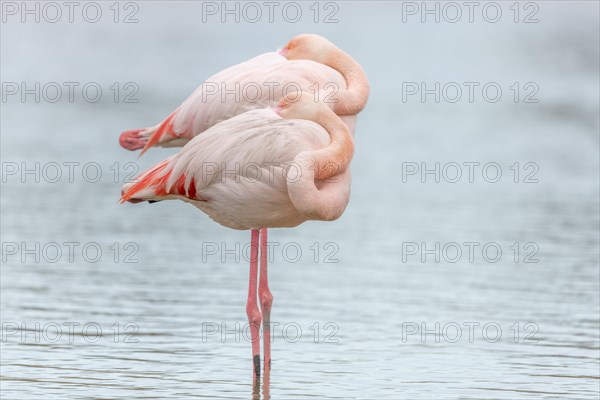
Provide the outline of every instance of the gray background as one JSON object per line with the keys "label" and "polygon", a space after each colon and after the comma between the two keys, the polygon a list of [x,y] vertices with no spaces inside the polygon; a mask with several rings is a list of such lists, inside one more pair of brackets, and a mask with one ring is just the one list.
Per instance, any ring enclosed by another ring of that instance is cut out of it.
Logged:
{"label": "gray background", "polygon": [[[373,90],[357,126],[351,203],[343,217],[332,223],[307,223],[295,229],[271,230],[270,240],[279,244],[269,273],[274,300],[272,319],[282,324],[275,330],[271,392],[272,398],[541,399],[594,399],[598,396],[599,302],[598,235],[599,26],[597,2],[538,1],[520,10],[519,23],[513,22],[513,2],[498,2],[503,16],[494,24],[482,17],[483,1],[469,23],[466,6],[456,24],[408,14],[403,23],[403,2],[337,2],[336,23],[323,24],[324,4],[317,24],[310,3],[300,3],[303,17],[291,24],[277,11],[273,22],[221,21],[218,15],[203,18],[201,2],[138,1],[137,24],[113,23],[112,2],[98,2],[103,12],[98,24],[85,22],[78,7],[70,24],[65,14],[56,24],[8,15],[1,31],[2,83],[80,83],[72,103],[64,92],[59,102],[14,95],[2,99],[1,150],[3,168],[79,162],[71,183],[64,166],[58,183],[19,173],[2,177],[2,243],[20,245],[16,256],[2,250],[2,393],[7,399],[72,398],[248,398],[251,394],[250,343],[236,335],[203,337],[202,324],[225,324],[229,330],[244,326],[248,263],[232,256],[207,255],[207,245],[217,244],[220,250],[245,247],[250,234],[221,228],[193,207],[179,202],[119,206],[119,188],[132,168],[147,169],[174,151],[167,149],[152,150],[140,159],[117,145],[121,130],[152,125],[164,118],[205,79],[217,71],[282,45],[299,32],[322,33],[363,65]],[[403,82],[433,83],[495,82],[504,90],[498,103],[487,102],[477,89],[472,103],[464,96],[456,103],[412,96],[403,101]],[[497,183],[489,183],[478,168],[471,183],[464,174],[458,183],[418,175],[402,177],[408,162],[432,167],[464,162],[498,163],[503,175]],[[484,259],[479,246],[472,263],[464,252],[457,262],[402,253],[408,242],[429,247],[455,242],[496,243],[504,252],[497,263]],[[42,253],[39,264],[21,248],[79,242],[73,262],[65,254],[55,263]],[[120,335],[116,341],[111,326],[129,323],[138,329],[132,344]],[[85,101],[81,88],[92,81],[104,90],[100,102]],[[84,259],[80,249],[91,242],[104,250],[97,263]],[[86,323],[99,324],[104,334],[95,341],[80,331]],[[437,322],[446,334],[407,335],[408,326],[434,330]],[[538,85],[537,103],[523,103],[526,83]],[[127,81],[137,86],[136,104],[123,101]],[[93,183],[93,168],[82,178],[83,165],[99,165],[103,177]],[[524,183],[526,162],[536,166],[535,183]],[[283,325],[301,327],[301,339],[294,343],[294,329],[283,335]],[[517,103],[509,87],[516,81],[522,90]],[[286,245],[302,249],[301,257],[281,251]],[[64,323],[79,323],[71,341]],[[135,263],[123,262],[132,241]],[[537,23],[521,22],[535,7]],[[516,184],[510,166],[517,162],[521,173]],[[117,81],[121,91],[117,103],[110,88]],[[109,247],[116,242],[121,250],[116,261]],[[480,324],[469,341],[468,323]],[[461,326],[462,337],[453,343],[455,325]],[[520,249],[517,262],[510,247],[516,242]],[[503,329],[497,342],[493,342],[496,325]],[[60,326],[61,340],[49,340]],[[538,249],[529,262],[523,257]],[[480,329],[492,323],[487,335]],[[319,340],[313,337],[318,322]]]}

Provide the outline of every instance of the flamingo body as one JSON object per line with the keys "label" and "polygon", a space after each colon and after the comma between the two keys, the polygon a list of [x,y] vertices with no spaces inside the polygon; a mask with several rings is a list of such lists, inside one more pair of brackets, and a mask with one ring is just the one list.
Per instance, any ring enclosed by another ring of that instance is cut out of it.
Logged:
{"label": "flamingo body", "polygon": [[[218,123],[250,110],[263,108],[280,100],[288,93],[292,94],[299,90],[301,96],[317,97],[320,101],[331,99],[338,89],[347,89],[345,78],[340,72],[326,65],[310,60],[289,60],[277,52],[269,52],[228,68],[210,77],[193,92],[177,109],[158,125],[152,127],[127,131],[122,134],[121,143],[124,147],[134,150],[144,147],[143,152],[153,146],[170,147],[181,146],[194,137]],[[342,117],[353,132],[355,124],[355,115],[348,115]]]}
{"label": "flamingo body", "polygon": [[[289,194],[287,176],[289,170],[293,168],[295,173],[305,173],[293,162],[299,153],[326,148],[330,142],[329,133],[316,122],[302,119],[283,119],[271,107],[244,113],[219,123],[192,139],[181,151],[140,176],[139,183],[129,183],[123,187],[123,200],[134,201],[180,199],[196,206],[221,225],[235,229],[256,229],[267,227],[294,227],[312,218],[303,214],[294,207]],[[330,199],[338,203],[340,216],[346,207],[350,192],[350,173],[348,168],[336,176],[325,181],[317,182],[317,189],[337,192]]]}

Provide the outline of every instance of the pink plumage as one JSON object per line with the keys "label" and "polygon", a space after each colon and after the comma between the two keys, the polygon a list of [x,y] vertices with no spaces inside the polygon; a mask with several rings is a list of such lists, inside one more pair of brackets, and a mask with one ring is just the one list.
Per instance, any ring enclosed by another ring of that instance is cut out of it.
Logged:
{"label": "pink plumage", "polygon": [[[287,94],[294,93],[321,101],[328,102],[337,115],[343,115],[344,120],[353,132],[355,121],[355,116],[364,106],[368,92],[368,86],[364,73],[358,64],[349,56],[323,37],[316,35],[301,35],[291,40],[280,52],[269,52],[228,68],[210,77],[201,85],[172,113],[157,125],[151,127],[124,131],[120,138],[120,144],[131,151],[143,148],[142,154],[153,146],[173,147],[180,146],[217,123],[253,109],[259,109],[276,103]],[[365,89],[367,93],[355,93]]]}
{"label": "pink plumage", "polygon": [[[330,134],[324,127],[313,121],[302,119],[283,119],[272,107],[262,109],[249,111],[217,124],[193,139],[176,154],[140,176],[138,182],[126,184],[123,188],[123,201],[180,199],[193,204],[218,223],[233,229],[258,229],[262,227],[292,227],[310,219],[335,219],[343,212],[348,202],[350,191],[350,173],[347,166],[330,165],[332,176],[316,181],[315,189],[327,192],[327,207],[319,204],[320,209],[304,215],[293,203],[293,196],[288,189],[288,179],[294,187],[301,179],[309,179],[314,186],[314,167],[304,168],[296,158],[302,152],[313,152],[327,147],[330,143]],[[349,129],[332,112],[334,128],[346,133],[351,140]]]}

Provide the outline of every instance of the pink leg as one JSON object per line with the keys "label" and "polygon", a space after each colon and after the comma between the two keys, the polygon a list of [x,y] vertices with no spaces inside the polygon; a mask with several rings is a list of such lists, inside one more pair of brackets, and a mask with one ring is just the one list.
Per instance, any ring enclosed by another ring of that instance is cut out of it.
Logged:
{"label": "pink leg", "polygon": [[260,377],[260,344],[259,340],[261,317],[261,313],[258,307],[257,300],[258,261],[259,235],[259,230],[251,230],[251,245],[250,266],[249,289],[246,310],[250,327],[251,335],[254,372],[255,381]]}
{"label": "pink leg", "polygon": [[271,365],[271,354],[270,331],[270,316],[273,298],[268,286],[268,281],[267,266],[268,260],[267,237],[267,228],[262,228],[260,231],[260,278],[258,292],[261,304],[261,308],[263,320],[263,336],[264,358],[264,367],[266,371]]}

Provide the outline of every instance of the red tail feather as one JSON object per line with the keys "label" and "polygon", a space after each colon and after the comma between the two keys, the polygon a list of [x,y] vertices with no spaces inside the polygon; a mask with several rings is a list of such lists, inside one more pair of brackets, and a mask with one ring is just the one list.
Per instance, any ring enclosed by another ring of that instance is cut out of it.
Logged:
{"label": "red tail feather", "polygon": [[168,160],[165,160],[139,177],[139,181],[132,186],[124,193],[122,195],[120,202],[123,203],[132,199],[134,195],[142,190],[151,186],[155,186],[157,193],[164,190],[165,185],[171,173],[171,170],[164,175],[159,177],[160,173],[162,173],[168,164]]}
{"label": "red tail feather", "polygon": [[159,142],[165,135],[169,135],[176,138],[176,134],[173,130],[173,119],[178,110],[176,110],[171,114],[160,124],[156,130],[150,137],[141,152],[140,155],[144,154],[146,151]]}
{"label": "red tail feather", "polygon": [[122,196],[120,202],[123,203],[128,201],[135,202],[135,195],[144,189],[152,188],[154,196],[160,197],[170,195],[180,195],[195,200],[204,200],[199,196],[197,196],[195,184],[195,180],[192,178],[186,188],[186,175],[182,174],[167,190],[167,182],[171,176],[172,170],[162,174],[167,167],[170,160],[165,160],[139,177],[139,181],[129,188]]}

